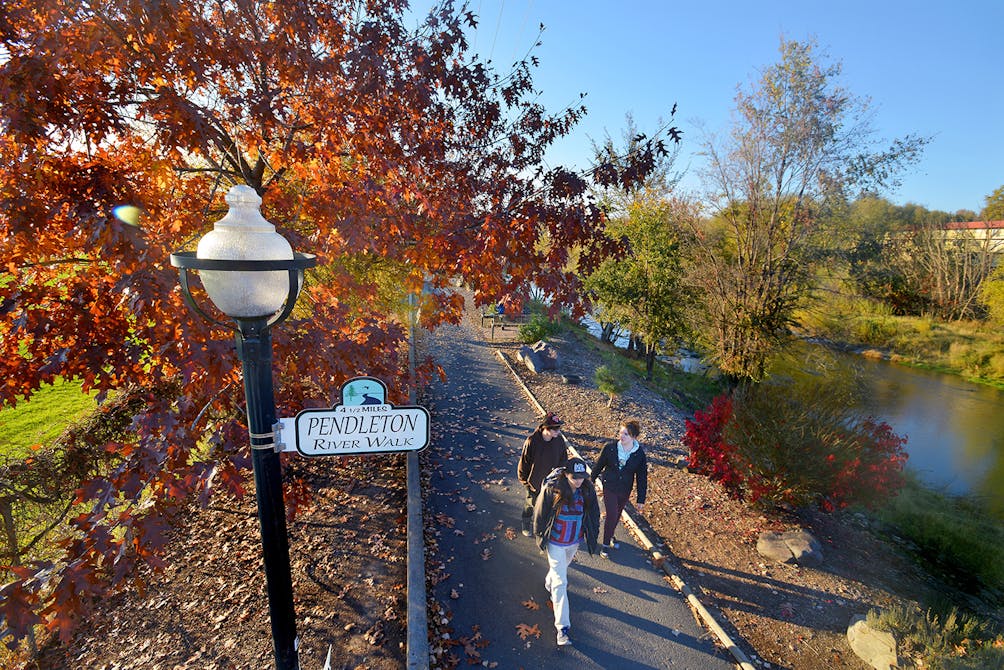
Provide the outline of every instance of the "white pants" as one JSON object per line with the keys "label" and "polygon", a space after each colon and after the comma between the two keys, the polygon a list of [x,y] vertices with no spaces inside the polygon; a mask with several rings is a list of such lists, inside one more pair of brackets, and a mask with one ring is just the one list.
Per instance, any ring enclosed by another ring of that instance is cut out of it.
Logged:
{"label": "white pants", "polygon": [[555,622],[555,626],[557,630],[570,626],[568,597],[567,596],[567,569],[578,549],[578,544],[570,546],[563,546],[547,543],[547,555],[549,570],[545,579],[545,587],[550,590]]}

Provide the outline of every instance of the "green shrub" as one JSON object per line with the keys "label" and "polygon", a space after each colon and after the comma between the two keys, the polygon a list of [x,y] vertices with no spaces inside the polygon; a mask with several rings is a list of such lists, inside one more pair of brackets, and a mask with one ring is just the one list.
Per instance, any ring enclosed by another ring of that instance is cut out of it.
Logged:
{"label": "green shrub", "polygon": [[533,314],[529,321],[519,327],[517,334],[517,338],[520,342],[531,344],[541,340],[545,340],[556,332],[558,328],[557,324],[548,319],[546,315],[540,314]]}
{"label": "green shrub", "polygon": [[919,661],[916,666],[945,670],[983,669],[1004,667],[1004,639],[990,635],[988,623],[963,613],[954,608],[940,615],[929,610],[925,613],[901,605],[894,605],[884,611],[870,610],[865,620],[870,627],[892,633],[896,640],[900,655]]}
{"label": "green shrub", "polygon": [[916,334],[925,337],[930,336],[934,326],[933,318],[929,316],[915,318],[912,323]]}
{"label": "green shrub", "polygon": [[857,342],[882,347],[888,346],[892,339],[897,335],[898,329],[895,320],[889,317],[880,315],[878,316],[864,316],[854,320],[852,328],[852,334]]}
{"label": "green shrub", "polygon": [[951,342],[948,349],[947,360],[949,367],[971,376],[979,377],[988,366],[993,352],[978,344],[965,339]]}
{"label": "green shrub", "polygon": [[996,353],[991,356],[989,363],[989,371],[992,376],[997,379],[1001,379],[1004,378],[1004,353]]}
{"label": "green shrub", "polygon": [[609,365],[602,365],[597,368],[594,374],[595,381],[600,391],[605,393],[609,396],[608,403],[608,408],[612,405],[614,398],[624,392],[630,387],[631,381],[630,371],[622,364],[613,363]]}

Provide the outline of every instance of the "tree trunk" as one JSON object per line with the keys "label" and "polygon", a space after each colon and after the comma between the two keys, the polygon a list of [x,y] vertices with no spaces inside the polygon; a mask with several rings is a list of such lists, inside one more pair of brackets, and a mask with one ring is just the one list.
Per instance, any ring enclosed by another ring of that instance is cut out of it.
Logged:
{"label": "tree trunk", "polygon": [[611,322],[601,323],[602,328],[600,336],[600,341],[607,343],[612,343],[614,338],[615,324]]}
{"label": "tree trunk", "polygon": [[[8,497],[0,500],[0,516],[3,520],[4,533],[9,552],[9,565],[14,566],[21,566],[20,551],[18,537],[13,515],[13,508],[12,499]],[[34,630],[30,629],[27,636],[27,639],[32,658],[37,658],[38,654],[38,649]]]}

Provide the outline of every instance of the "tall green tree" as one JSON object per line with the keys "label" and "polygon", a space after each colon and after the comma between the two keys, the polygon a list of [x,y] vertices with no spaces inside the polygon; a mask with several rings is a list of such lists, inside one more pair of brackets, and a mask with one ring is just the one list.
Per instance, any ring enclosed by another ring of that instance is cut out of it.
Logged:
{"label": "tall green tree", "polygon": [[995,190],[985,198],[985,204],[980,216],[985,221],[989,221],[1004,220],[1004,184]]}
{"label": "tall green tree", "polygon": [[727,139],[707,138],[704,144],[709,163],[705,175],[713,224],[700,235],[693,277],[704,303],[703,339],[723,373],[735,381],[763,379],[771,353],[788,335],[794,309],[809,295],[813,286],[812,265],[820,248],[825,247],[828,212],[854,191],[877,191],[897,184],[897,170],[917,158],[926,140],[911,135],[881,149],[871,140],[867,101],[858,99],[838,84],[841,64],[827,62],[814,42],[781,41],[779,62],[763,70],[760,79],[736,95],[736,119]]}
{"label": "tall green tree", "polygon": [[[643,208],[661,198],[669,198],[682,174],[673,170],[679,151],[680,133],[672,128],[670,134],[677,142],[670,150],[650,152],[643,158],[647,169],[644,179],[633,182],[615,181],[597,185],[591,191],[607,220],[621,221],[632,216],[633,205],[640,203]],[[644,152],[646,145],[645,135],[640,133],[632,114],[627,113],[619,144],[607,133],[602,143],[592,142],[592,150],[595,162],[599,165],[616,166],[629,170],[625,161]],[[594,303],[594,313],[601,325],[600,340],[612,343],[618,332],[629,328],[627,324],[620,322],[619,315],[625,312],[614,309],[605,309],[603,305]],[[629,351],[643,341],[633,332],[628,343]],[[616,240],[624,236],[608,231],[608,238]],[[676,114],[675,104],[670,112],[670,119]],[[621,253],[630,253],[627,249],[621,247]]]}
{"label": "tall green tree", "polygon": [[649,192],[635,197],[629,205],[625,216],[608,223],[607,234],[623,244],[624,253],[607,259],[584,281],[601,318],[606,321],[619,323],[644,343],[647,375],[651,379],[656,354],[663,341],[671,348],[686,331],[686,311],[691,301],[688,287],[683,280],[683,249],[686,235],[693,227],[698,213],[693,205],[681,199],[665,199]]}
{"label": "tall green tree", "polygon": [[983,283],[980,289],[980,298],[987,311],[987,316],[992,323],[1004,327],[1004,264],[1000,264]]}

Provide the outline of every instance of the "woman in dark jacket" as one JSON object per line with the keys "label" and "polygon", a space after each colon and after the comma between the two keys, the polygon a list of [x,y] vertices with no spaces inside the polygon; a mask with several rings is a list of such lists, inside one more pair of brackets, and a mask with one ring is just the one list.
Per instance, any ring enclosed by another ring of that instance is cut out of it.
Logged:
{"label": "woman in dark jacket", "polygon": [[533,528],[539,547],[546,552],[549,568],[545,581],[545,586],[551,595],[558,646],[570,645],[569,631],[570,617],[567,590],[567,569],[578,549],[581,540],[585,538],[588,550],[591,555],[596,548],[599,530],[599,508],[594,486],[588,476],[585,462],[578,458],[570,458],[562,468],[556,468],[545,480],[534,507]]}
{"label": "woman in dark jacket", "polygon": [[620,548],[613,535],[633,488],[637,484],[636,507],[639,513],[643,513],[647,492],[647,462],[645,453],[637,439],[641,434],[639,422],[630,419],[620,426],[618,440],[605,445],[592,471],[592,479],[602,481],[602,495],[604,502],[605,519],[603,533],[603,541],[600,548],[600,556],[608,559],[608,550]]}

